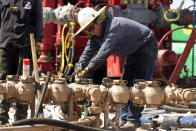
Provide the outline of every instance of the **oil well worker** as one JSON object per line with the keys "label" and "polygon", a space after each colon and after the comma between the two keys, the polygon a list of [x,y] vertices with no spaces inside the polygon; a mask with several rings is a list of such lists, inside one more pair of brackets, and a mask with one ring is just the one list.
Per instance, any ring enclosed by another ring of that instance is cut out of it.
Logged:
{"label": "oil well worker", "polygon": [[[42,7],[42,0],[1,0],[0,3],[0,80],[5,80],[7,75],[16,75],[18,70],[19,73],[19,65],[21,65],[21,62],[23,58],[31,58],[30,41],[30,33],[34,33],[35,35],[35,41],[38,42],[42,42],[43,36],[44,38],[44,33]],[[0,124],[4,124],[7,123],[9,118],[8,113],[10,107],[10,103],[7,102],[3,94],[0,94]],[[18,120],[26,118],[27,114],[27,105],[16,104],[16,109],[15,120]]]}
{"label": "oil well worker", "polygon": [[[87,43],[87,44],[81,56],[80,55],[79,63],[81,63],[83,70],[82,72],[78,74],[78,77],[84,77],[89,74],[98,69],[107,59],[110,54],[114,54],[118,56],[126,56],[126,62],[124,66],[122,79],[128,81],[128,87],[133,86],[133,79],[140,79],[151,80],[151,79],[155,64],[155,61],[157,57],[157,42],[151,29],[135,21],[120,17],[107,17],[104,15],[106,6],[97,11],[89,7],[80,10],[78,14],[78,22],[80,25],[80,29],[76,33],[76,35],[80,33],[83,29],[91,35],[91,36]],[[144,108],[132,106],[134,105],[129,101],[124,108],[121,109],[120,119],[122,124],[124,124],[128,122],[137,124],[140,123],[141,112]]]}

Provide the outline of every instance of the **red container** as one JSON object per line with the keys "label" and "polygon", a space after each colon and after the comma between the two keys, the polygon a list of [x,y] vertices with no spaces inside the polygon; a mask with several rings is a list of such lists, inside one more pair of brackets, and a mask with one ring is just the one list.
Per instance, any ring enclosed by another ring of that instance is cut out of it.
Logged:
{"label": "red container", "polygon": [[110,77],[121,77],[123,72],[123,68],[125,61],[126,57],[119,57],[114,55],[110,55],[107,60],[107,76]]}

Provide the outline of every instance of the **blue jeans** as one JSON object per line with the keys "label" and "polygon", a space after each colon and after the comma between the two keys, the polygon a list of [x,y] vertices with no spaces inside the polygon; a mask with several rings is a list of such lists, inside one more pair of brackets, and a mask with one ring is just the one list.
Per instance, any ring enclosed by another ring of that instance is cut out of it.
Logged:
{"label": "blue jeans", "polygon": [[[138,79],[151,80],[155,65],[155,61],[157,57],[157,50],[158,52],[157,46],[157,42],[155,39],[150,42],[147,43],[137,50],[135,53],[128,56],[127,56],[125,65],[124,66],[123,74],[122,79],[128,81],[128,86],[130,89],[133,85],[133,81],[134,79]],[[121,108],[120,113],[120,117],[121,123],[125,123],[128,121],[140,123],[140,122],[139,118],[141,117],[141,113],[143,109],[143,107],[137,107],[133,106],[132,102],[130,100],[125,106],[124,108]]]}

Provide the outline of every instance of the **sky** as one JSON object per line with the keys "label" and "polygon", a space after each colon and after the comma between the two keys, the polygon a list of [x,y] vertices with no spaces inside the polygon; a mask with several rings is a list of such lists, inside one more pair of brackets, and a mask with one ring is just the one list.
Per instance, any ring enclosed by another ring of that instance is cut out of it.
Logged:
{"label": "sky", "polygon": [[[181,1],[183,1],[183,0],[173,0],[173,2],[170,6],[171,9],[177,9],[180,5]],[[184,4],[182,7],[182,9],[186,8],[192,5],[193,5],[193,0],[184,0]]]}

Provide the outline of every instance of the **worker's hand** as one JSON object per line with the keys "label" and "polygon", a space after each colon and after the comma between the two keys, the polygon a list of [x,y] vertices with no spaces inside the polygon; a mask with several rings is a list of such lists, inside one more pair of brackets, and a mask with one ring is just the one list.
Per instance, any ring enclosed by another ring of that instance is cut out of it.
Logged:
{"label": "worker's hand", "polygon": [[93,70],[87,67],[83,70],[81,71],[77,74],[78,79],[79,78],[91,78],[92,76]]}

